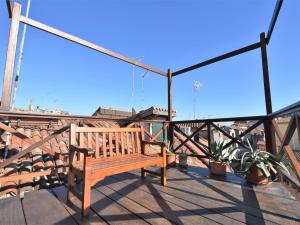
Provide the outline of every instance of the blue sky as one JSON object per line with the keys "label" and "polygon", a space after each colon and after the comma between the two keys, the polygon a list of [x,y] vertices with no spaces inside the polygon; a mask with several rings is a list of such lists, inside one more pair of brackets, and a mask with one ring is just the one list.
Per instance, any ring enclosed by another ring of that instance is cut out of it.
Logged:
{"label": "blue sky", "polygon": [[[246,0],[202,0],[150,0],[145,1],[131,0],[124,1],[118,0],[101,1],[93,0],[62,0],[33,0],[29,17],[122,54],[130,58],[144,56],[143,62],[165,71],[170,68],[174,71],[259,41],[260,32],[267,31],[276,1]],[[20,82],[15,105],[20,108],[27,108],[29,100],[33,99],[33,104],[42,108],[60,108],[74,114],[90,115],[100,106],[112,107],[130,110],[133,105],[138,110],[153,105],[167,108],[167,78],[149,72],[144,79],[144,95],[142,89],[142,69],[136,68],[134,103],[132,99],[132,66],[36,29],[28,27],[26,37]],[[177,111],[177,119],[193,119],[194,94],[193,85],[196,80],[203,84],[196,98],[196,118],[241,116],[265,114],[265,110],[260,53],[259,49],[173,78],[173,97],[174,107]],[[289,0],[284,3],[268,49],[273,109],[276,110],[299,100],[300,94],[299,89],[300,55],[299,34],[300,20],[299,16],[300,0]],[[0,72],[3,79],[9,24],[5,2],[0,0]],[[24,15],[27,0],[21,0]]]}

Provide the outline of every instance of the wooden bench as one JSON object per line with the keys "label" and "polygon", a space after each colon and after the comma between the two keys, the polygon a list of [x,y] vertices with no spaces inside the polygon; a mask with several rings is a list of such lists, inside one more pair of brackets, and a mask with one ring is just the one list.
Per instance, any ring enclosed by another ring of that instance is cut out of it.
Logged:
{"label": "wooden bench", "polygon": [[[112,175],[133,170],[140,169],[142,177],[145,177],[146,173],[152,173],[161,177],[161,184],[166,186],[166,145],[162,142],[154,142],[144,141],[144,132],[143,128],[105,128],[83,127],[78,127],[74,124],[70,125],[70,139],[69,163],[68,182],[68,201],[75,197],[79,198],[82,202],[82,216],[89,215],[91,187],[106,177]],[[82,181],[82,194],[79,194],[75,187],[75,178]],[[156,166],[162,168],[160,173],[145,169],[146,167]],[[159,146],[158,151],[152,153],[155,149],[150,146]]]}

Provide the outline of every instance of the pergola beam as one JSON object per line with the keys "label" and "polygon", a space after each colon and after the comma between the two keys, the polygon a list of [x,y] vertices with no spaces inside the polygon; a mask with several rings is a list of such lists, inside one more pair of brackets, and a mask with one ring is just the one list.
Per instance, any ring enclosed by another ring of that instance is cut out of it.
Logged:
{"label": "pergola beam", "polygon": [[9,17],[10,19],[12,16],[12,12],[11,1],[10,0],[6,0],[6,3]]}
{"label": "pergola beam", "polygon": [[281,7],[283,2],[283,0],[277,0],[277,1],[273,14],[270,24],[267,34],[266,41],[267,39],[267,44],[269,44],[270,38],[271,40],[272,33],[274,29],[278,16],[280,12]]}
{"label": "pergola beam", "polygon": [[5,71],[4,74],[2,90],[1,105],[1,109],[4,110],[9,110],[10,108],[11,94],[12,83],[14,70],[15,61],[15,57],[17,45],[18,32],[19,28],[19,22],[21,11],[21,6],[19,3],[15,3],[13,8],[9,36],[7,52],[6,57]]}
{"label": "pergola beam", "polygon": [[212,64],[225,59],[241,54],[258,48],[261,46],[261,43],[259,42],[252,44],[242,48],[236,50],[208,60],[202,62],[194,65],[177,71],[172,74],[174,76],[188,72],[199,68],[202,67]]}
{"label": "pergola beam", "polygon": [[29,18],[22,16],[21,15],[20,20],[21,22],[28,25],[44,31],[57,36],[73,42],[89,48],[97,51],[107,55],[123,61],[136,66],[147,70],[161,75],[163,76],[167,76],[167,73],[159,70],[155,68],[142,63],[132,59],[126,57],[122,55],[109,50],[105,48],[87,41],[57,29],[44,24]]}

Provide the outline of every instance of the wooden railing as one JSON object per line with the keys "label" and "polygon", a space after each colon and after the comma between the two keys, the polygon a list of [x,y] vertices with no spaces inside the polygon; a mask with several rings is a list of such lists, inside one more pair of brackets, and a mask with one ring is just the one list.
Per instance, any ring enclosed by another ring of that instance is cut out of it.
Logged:
{"label": "wooden railing", "polygon": [[[60,128],[56,130],[51,134],[37,142],[28,137],[24,134],[19,132],[3,123],[0,123],[0,129],[3,131],[9,132],[10,134],[15,136],[30,146],[9,158],[3,161],[0,165],[0,169],[1,169],[13,163],[19,159],[23,157],[34,150],[35,149],[39,148],[48,153],[52,155],[56,153],[46,146],[44,144],[54,138],[58,135],[69,129],[69,126],[65,126]],[[65,168],[52,170],[50,167],[50,169],[42,171],[33,172],[25,174],[19,174],[15,175],[7,176],[7,174],[3,174],[0,178],[0,184],[6,182],[24,180],[36,177],[38,177],[65,172]]]}
{"label": "wooden railing", "polygon": [[[300,102],[296,102],[298,103],[293,104],[274,113],[269,115],[269,116],[272,121],[272,128],[276,134],[276,138],[274,141],[276,145],[276,153],[279,159],[281,159],[288,168],[290,173],[291,174],[282,171],[281,175],[283,180],[290,183],[300,191]],[[294,146],[291,145],[292,139]]]}
{"label": "wooden railing", "polygon": [[[196,157],[209,167],[209,156],[211,152],[211,146],[213,131],[221,134],[228,140],[224,147],[228,148],[232,146],[240,146],[247,147],[243,141],[247,134],[264,125],[265,129],[267,123],[271,124],[271,131],[275,133],[275,138],[269,139],[273,136],[266,136],[266,141],[267,150],[271,151],[268,147],[267,142],[275,144],[275,151],[271,150],[286,163],[290,170],[291,175],[282,172],[282,178],[289,181],[299,187],[300,175],[299,155],[295,154],[300,149],[295,149],[288,143],[292,140],[300,141],[300,102],[297,103],[271,114],[263,116],[255,116],[223,118],[195,120],[189,120],[168,122],[160,120],[134,121],[118,120],[117,123],[124,123],[123,127],[144,127],[145,140],[154,141],[164,141],[173,143],[174,152],[178,154],[183,148],[188,149],[190,157]],[[26,143],[28,147],[15,155],[7,159],[0,163],[0,169],[6,167],[35,149],[39,147],[42,151],[52,155],[56,154],[45,144],[53,138],[69,129],[69,126],[61,127],[48,136],[42,139],[37,142],[7,125],[0,122],[0,129],[7,132]],[[11,176],[5,176],[5,174],[0,177],[0,183],[48,175],[62,172],[62,171],[47,169],[49,170],[32,172],[25,174],[19,174]],[[232,122],[235,121],[252,121],[250,126],[237,135],[233,136],[226,130],[221,127],[218,123]],[[280,126],[280,118],[290,118],[285,133]],[[188,134],[183,131],[182,127],[193,127],[192,132]],[[73,117],[79,121],[82,121],[90,118],[86,117]],[[13,118],[17,119],[19,115],[11,113]],[[98,118],[89,117],[96,121]],[[27,117],[32,115],[21,115]],[[199,140],[195,138],[198,134]],[[51,120],[50,115],[47,119]],[[88,125],[93,127],[93,124]]]}
{"label": "wooden railing", "polygon": [[[270,135],[265,135],[265,142],[266,150],[277,155],[278,158],[283,160],[290,170],[290,175],[283,171],[281,173],[282,178],[290,182],[300,190],[300,149],[293,149],[289,142],[291,141],[296,142],[296,146],[300,147],[300,102],[291,105],[271,114],[263,116],[236,117],[228,118],[205,119],[193,120],[174,121],[170,123],[170,129],[169,134],[172,134],[169,138],[174,145],[174,150],[178,153],[183,146],[191,152],[190,156],[199,158],[200,160],[208,162],[207,160],[211,151],[212,129],[222,134],[229,140],[224,146],[224,149],[234,145],[249,148],[242,140],[246,135],[255,129],[263,125],[264,131],[266,134],[267,128]],[[252,121],[250,126],[241,133],[236,136],[233,136],[216,123],[232,122],[234,121]],[[204,145],[203,141],[196,142],[194,137],[200,133],[206,142]],[[290,118],[285,130],[279,125],[282,120],[286,120]],[[184,127],[193,127],[191,134],[187,134],[182,131]],[[208,167],[209,163],[205,163]]]}
{"label": "wooden railing", "polygon": [[[174,150],[177,154],[183,146],[192,153],[188,156],[196,157],[202,161],[205,165],[209,166],[209,162],[208,159],[211,152],[212,137],[213,133],[212,130],[220,133],[227,139],[227,143],[224,146],[225,149],[234,145],[249,148],[243,143],[242,138],[249,133],[259,126],[263,124],[267,121],[268,116],[252,116],[248,117],[239,117],[225,118],[207,119],[193,120],[177,121],[171,122],[172,131],[169,132],[174,135],[169,139],[173,140]],[[241,133],[240,132],[237,136],[233,136],[227,131],[216,123],[228,122],[232,122],[234,121],[252,121],[251,125]],[[190,134],[186,134],[183,130],[189,127],[194,129]],[[195,136],[198,135],[198,141],[195,141]]]}

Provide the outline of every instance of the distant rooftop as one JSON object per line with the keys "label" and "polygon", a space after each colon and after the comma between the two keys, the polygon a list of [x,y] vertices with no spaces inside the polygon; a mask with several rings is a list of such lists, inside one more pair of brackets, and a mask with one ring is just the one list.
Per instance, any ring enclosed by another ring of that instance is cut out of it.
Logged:
{"label": "distant rooftop", "polygon": [[[168,115],[168,110],[165,108],[163,108],[152,106],[147,109],[136,112],[133,108],[132,112],[114,108],[102,107],[100,107],[91,115],[106,118],[112,118],[116,119],[118,118],[137,119],[143,119],[157,116],[155,117],[167,117]],[[176,115],[176,111],[173,111],[172,116],[175,117]]]}

